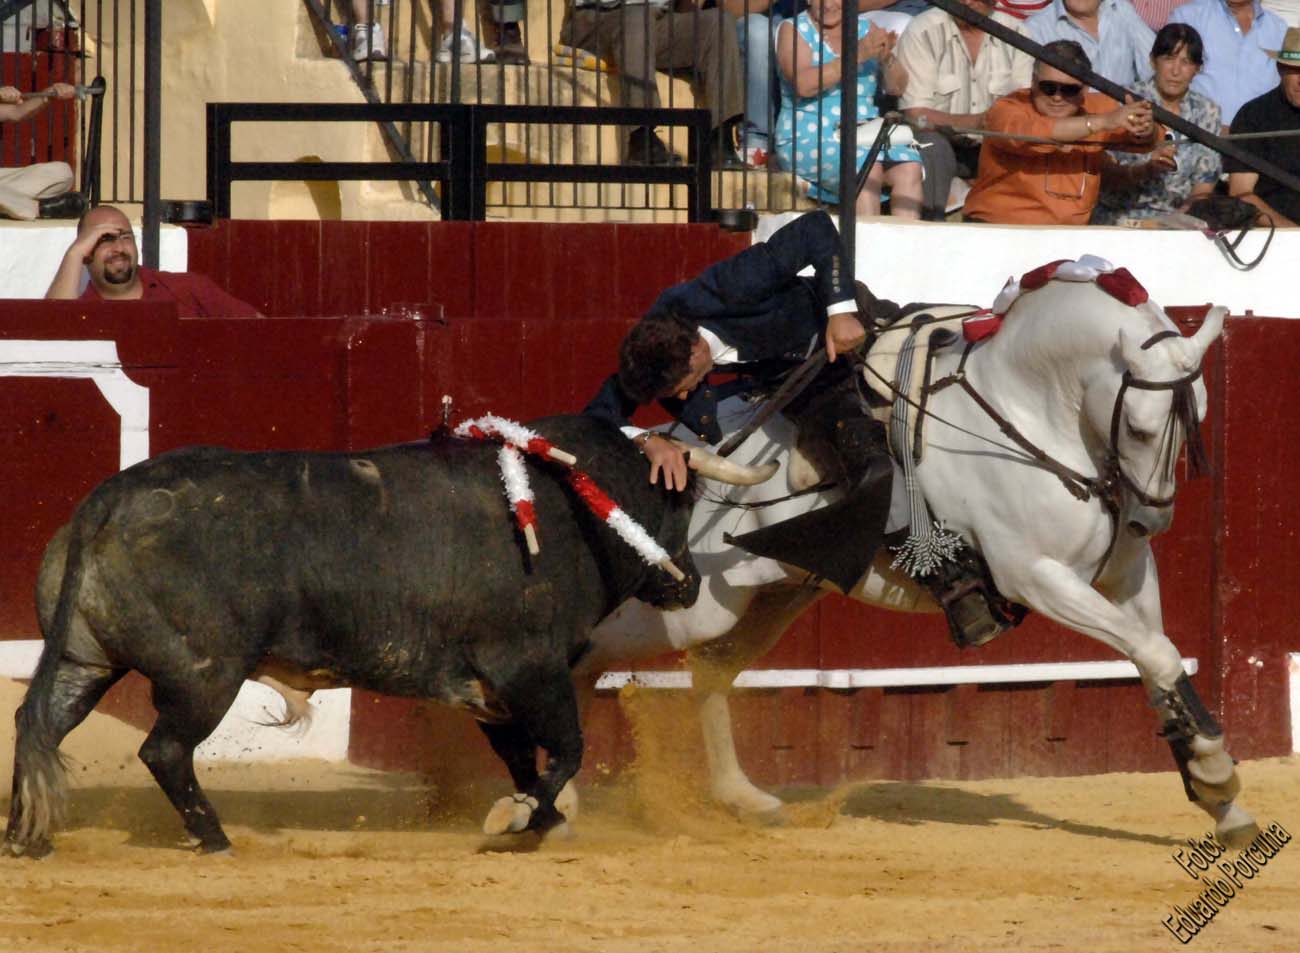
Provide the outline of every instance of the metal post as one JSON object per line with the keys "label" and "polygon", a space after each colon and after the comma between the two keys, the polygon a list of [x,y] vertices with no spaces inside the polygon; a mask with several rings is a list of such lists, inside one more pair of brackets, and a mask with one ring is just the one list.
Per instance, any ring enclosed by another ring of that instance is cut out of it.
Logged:
{"label": "metal post", "polygon": [[855,276],[856,226],[856,191],[853,187],[857,180],[856,154],[857,144],[858,0],[844,0],[842,7],[841,42],[841,96],[839,204],[840,234],[843,248],[841,267],[851,282]]}
{"label": "metal post", "polygon": [[147,267],[157,268],[159,261],[159,230],[161,211],[160,172],[161,168],[162,22],[162,0],[146,0],[145,12],[144,131],[144,202],[142,263]]}

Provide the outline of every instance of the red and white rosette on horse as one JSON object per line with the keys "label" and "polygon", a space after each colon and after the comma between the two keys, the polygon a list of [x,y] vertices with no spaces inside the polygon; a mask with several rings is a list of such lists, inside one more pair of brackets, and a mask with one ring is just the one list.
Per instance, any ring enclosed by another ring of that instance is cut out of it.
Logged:
{"label": "red and white rosette on horse", "polygon": [[592,512],[615,531],[646,563],[663,569],[680,583],[686,577],[656,540],[596,484],[587,473],[576,468],[576,457],[556,447],[540,435],[517,422],[490,414],[460,423],[452,433],[457,437],[501,442],[498,458],[502,481],[517,524],[527,543],[530,554],[538,555],[540,551],[537,535],[537,517],[528,474],[523,457],[523,453],[558,462],[570,468],[569,483]]}

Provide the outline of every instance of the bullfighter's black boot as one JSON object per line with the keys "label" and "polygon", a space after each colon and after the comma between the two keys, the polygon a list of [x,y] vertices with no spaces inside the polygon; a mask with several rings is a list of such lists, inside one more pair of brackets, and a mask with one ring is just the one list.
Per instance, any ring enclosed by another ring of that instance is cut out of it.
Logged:
{"label": "bullfighter's black boot", "polygon": [[[953,642],[960,648],[980,646],[1020,623],[1028,612],[1024,607],[1008,601],[998,593],[982,557],[968,546],[963,546],[955,558],[945,562],[938,570],[912,579],[925,589],[944,612]],[[892,547],[901,545],[909,530],[902,530],[891,534],[885,544]]]}

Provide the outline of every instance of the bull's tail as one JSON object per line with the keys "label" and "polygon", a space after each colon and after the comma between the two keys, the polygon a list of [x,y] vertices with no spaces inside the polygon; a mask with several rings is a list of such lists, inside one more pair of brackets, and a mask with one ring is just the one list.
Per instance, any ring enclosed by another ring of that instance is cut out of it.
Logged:
{"label": "bull's tail", "polygon": [[45,642],[33,680],[15,716],[16,738],[11,809],[4,842],[6,850],[16,855],[42,856],[49,852],[51,831],[61,822],[67,798],[66,768],[58,746],[67,733],[81,721],[122,672],[86,665],[65,657],[76,603],[85,573],[84,549],[87,542],[103,527],[109,516],[109,508],[93,495],[79,510],[72,523],[56,610],[44,636]]}

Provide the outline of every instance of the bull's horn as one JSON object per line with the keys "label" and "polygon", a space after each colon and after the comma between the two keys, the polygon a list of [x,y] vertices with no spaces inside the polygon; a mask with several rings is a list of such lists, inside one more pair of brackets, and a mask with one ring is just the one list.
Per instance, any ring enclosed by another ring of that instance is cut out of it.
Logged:
{"label": "bull's horn", "polygon": [[779,461],[772,460],[760,465],[743,465],[722,457],[696,446],[674,441],[689,454],[688,461],[689,467],[701,475],[727,484],[749,486],[764,482],[772,477],[779,467]]}

